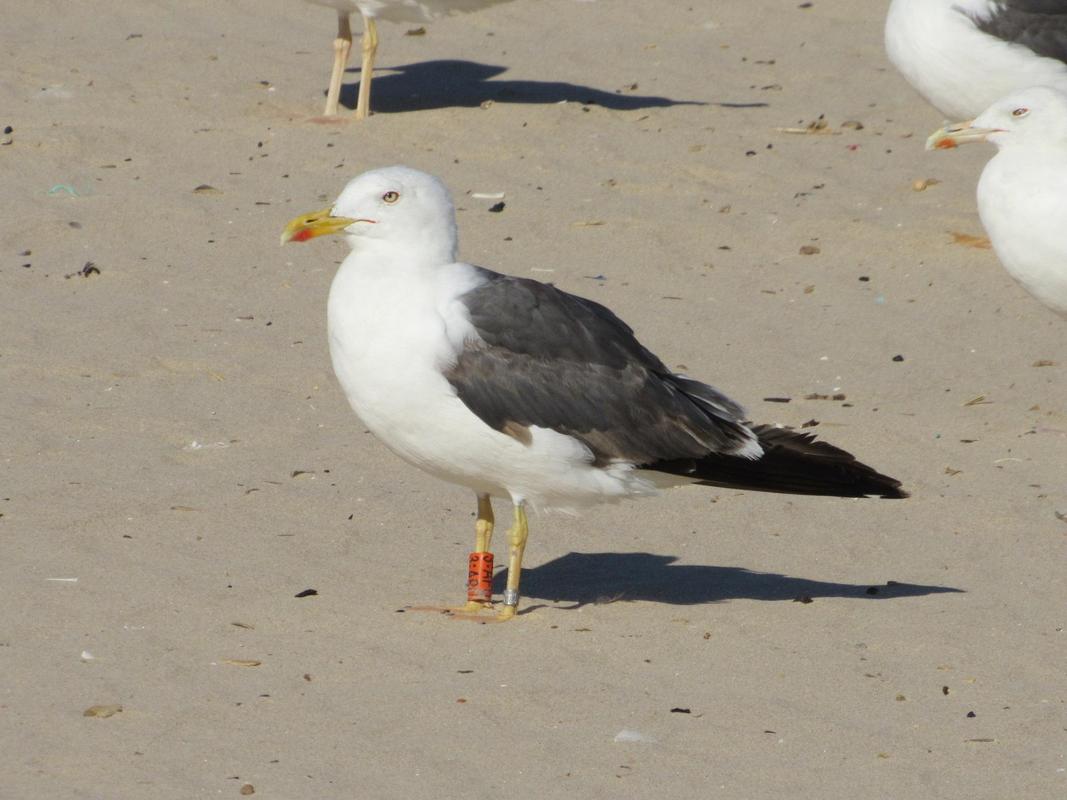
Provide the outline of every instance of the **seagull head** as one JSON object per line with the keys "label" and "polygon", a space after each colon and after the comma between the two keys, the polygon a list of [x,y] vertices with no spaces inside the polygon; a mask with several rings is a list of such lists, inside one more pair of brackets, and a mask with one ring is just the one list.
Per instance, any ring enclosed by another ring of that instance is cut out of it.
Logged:
{"label": "seagull head", "polygon": [[365,172],[349,182],[331,207],[296,217],[287,224],[281,235],[281,244],[293,241],[302,242],[322,235],[343,233],[354,250],[372,246],[377,243],[403,250],[419,249],[445,262],[455,260],[456,229],[454,208],[448,191],[442,182],[433,176],[405,166],[391,166]]}
{"label": "seagull head", "polygon": [[926,150],[949,149],[962,144],[979,141],[988,141],[1000,148],[1017,145],[1054,143],[1067,145],[1067,93],[1048,86],[1035,86],[1004,96],[973,120],[947,125],[934,133],[927,139]]}

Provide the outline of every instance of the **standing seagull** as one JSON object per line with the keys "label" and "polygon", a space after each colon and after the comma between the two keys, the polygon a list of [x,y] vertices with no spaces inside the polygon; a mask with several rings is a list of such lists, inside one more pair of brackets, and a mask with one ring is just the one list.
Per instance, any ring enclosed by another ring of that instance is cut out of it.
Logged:
{"label": "standing seagull", "polygon": [[1033,296],[1063,316],[1067,316],[1067,118],[1067,93],[1054,88],[1037,86],[1003,97],[972,121],[950,125],[932,134],[927,143],[927,149],[945,149],[969,142],[988,141],[999,149],[985,167],[977,185],[978,212],[996,253],[1006,270]]}
{"label": "standing seagull", "polygon": [[711,386],[672,372],[637,340],[629,327],[604,306],[537,281],[507,276],[456,260],[457,232],[453,205],[447,189],[437,178],[407,167],[393,166],[364,173],[349,183],[331,208],[292,219],[280,237],[283,243],[343,232],[352,250],[334,277],[328,300],[328,337],[334,370],[351,405],[369,429],[399,456],[439,478],[471,488],[477,495],[476,543],[469,574],[467,614],[490,608],[492,568],[489,544],[494,526],[490,497],[508,498],[514,506],[507,579],[499,621],[513,617],[518,603],[521,562],[527,538],[526,506],[566,508],[653,494],[659,489],[688,483],[812,495],[905,497],[899,482],[857,461],[851,454],[804,434],[746,422],[741,407]]}
{"label": "standing seagull", "polygon": [[924,98],[951,119],[973,118],[1009,92],[1035,85],[1049,85],[1067,89],[1067,10],[1065,0],[892,0],[885,25],[885,47],[890,60],[909,82]]}
{"label": "standing seagull", "polygon": [[362,60],[358,98],[355,119],[365,119],[369,114],[370,89],[373,73],[373,65],[378,43],[376,20],[381,19],[396,22],[428,22],[449,14],[476,10],[509,0],[306,0],[312,3],[333,8],[337,11],[338,31],[334,44],[334,60],[324,114],[328,116],[337,116],[340,91],[352,44],[350,15],[358,12],[363,19]]}

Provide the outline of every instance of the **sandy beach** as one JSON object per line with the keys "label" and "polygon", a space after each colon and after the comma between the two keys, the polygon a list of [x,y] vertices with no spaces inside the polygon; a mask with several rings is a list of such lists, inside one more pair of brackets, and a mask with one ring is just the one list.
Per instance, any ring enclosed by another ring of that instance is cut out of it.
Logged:
{"label": "sandy beach", "polygon": [[[1067,326],[1012,282],[981,238],[973,189],[992,147],[927,154],[922,142],[944,120],[895,73],[881,49],[885,3],[522,0],[416,27],[383,23],[371,119],[353,122],[359,59],[346,73],[340,121],[320,121],[336,23],[332,11],[294,0],[38,3],[10,3],[0,24],[0,169],[0,411],[4,443],[0,476],[0,797],[10,800],[189,798],[678,798],[1054,798],[1067,794],[1067,483]],[[609,305],[671,366],[713,384],[743,404],[753,420],[808,428],[906,485],[907,501],[812,498],[695,488],[581,514],[532,516],[520,616],[506,625],[475,625],[409,609],[462,601],[475,499],[404,464],[364,430],[333,378],[325,336],[325,295],[346,243],[327,239],[280,249],[277,236],[289,218],[327,205],[358,172],[400,162],[440,176],[454,191],[464,260],[539,280]]]}

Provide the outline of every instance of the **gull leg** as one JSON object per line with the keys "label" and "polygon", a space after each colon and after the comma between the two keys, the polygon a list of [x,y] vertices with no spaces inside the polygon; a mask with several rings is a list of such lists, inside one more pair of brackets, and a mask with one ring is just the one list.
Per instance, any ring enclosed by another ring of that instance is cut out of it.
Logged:
{"label": "gull leg", "polygon": [[[508,531],[509,551],[508,574],[503,606],[494,617],[479,613],[491,609],[491,604],[487,602],[469,601],[466,606],[452,610],[454,618],[480,622],[502,622],[512,619],[516,614],[518,602],[522,560],[528,536],[528,525],[523,501],[518,501],[514,507],[514,524]],[[483,519],[488,521],[488,530],[485,541],[487,547],[492,528],[492,514],[488,496],[479,496],[479,524],[476,530],[477,546],[481,546],[483,529],[482,525]],[[483,507],[488,510],[488,516],[483,514]]]}
{"label": "gull leg", "polygon": [[328,116],[336,116],[338,111],[339,96],[344,72],[347,64],[352,43],[352,37],[348,13],[338,11],[338,30],[337,37],[334,42],[334,62],[326,102],[324,114]]}
{"label": "gull leg", "polygon": [[528,536],[528,524],[523,501],[519,500],[514,507],[514,523],[508,533],[509,543],[509,559],[507,581],[504,597],[504,606],[497,614],[497,621],[505,621],[514,617],[517,611],[522,560]]}
{"label": "gull leg", "polygon": [[475,551],[480,552],[488,552],[494,529],[494,515],[489,495],[481,493],[478,497],[478,515],[476,523],[476,544]]}
{"label": "gull leg", "polygon": [[[511,619],[516,615],[519,596],[519,589],[523,556],[528,536],[528,524],[524,502],[520,500],[514,504],[514,524],[508,531],[509,553],[508,574],[503,607],[495,616],[483,613],[492,609],[492,604],[487,593],[486,599],[469,599],[465,606],[454,608],[445,608],[429,606],[419,606],[409,607],[414,611],[429,611],[448,614],[454,618],[478,622],[503,622]],[[473,565],[475,556],[487,555],[493,532],[494,518],[489,495],[478,494],[478,515],[476,525],[476,551],[471,554]],[[469,578],[473,581],[476,576]]]}
{"label": "gull leg", "polygon": [[369,105],[371,84],[373,75],[373,64],[378,44],[378,37],[374,18],[363,16],[364,30],[362,37],[362,59],[357,107],[355,113],[355,119],[363,119],[370,115]]}
{"label": "gull leg", "polygon": [[[475,549],[471,556],[472,560],[477,555],[488,554],[494,528],[494,516],[490,499],[488,494],[477,495],[478,507],[476,526],[476,538]],[[491,587],[484,599],[474,599],[468,591],[468,601],[466,605],[452,610],[460,614],[476,614],[492,606]],[[469,585],[478,578],[472,573],[469,577]],[[491,566],[491,553],[488,560]]]}

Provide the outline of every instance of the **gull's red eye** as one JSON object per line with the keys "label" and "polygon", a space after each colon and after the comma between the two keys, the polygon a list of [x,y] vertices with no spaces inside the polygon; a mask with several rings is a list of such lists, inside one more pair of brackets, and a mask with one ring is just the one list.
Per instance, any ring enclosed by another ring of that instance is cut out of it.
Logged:
{"label": "gull's red eye", "polygon": [[1011,112],[1013,117],[1021,117],[1025,116],[1029,113],[1029,109],[1025,107],[1020,107],[1015,109]]}
{"label": "gull's red eye", "polygon": [[386,204],[393,204],[397,202],[400,197],[399,193],[395,191],[389,191],[382,195],[382,199]]}

